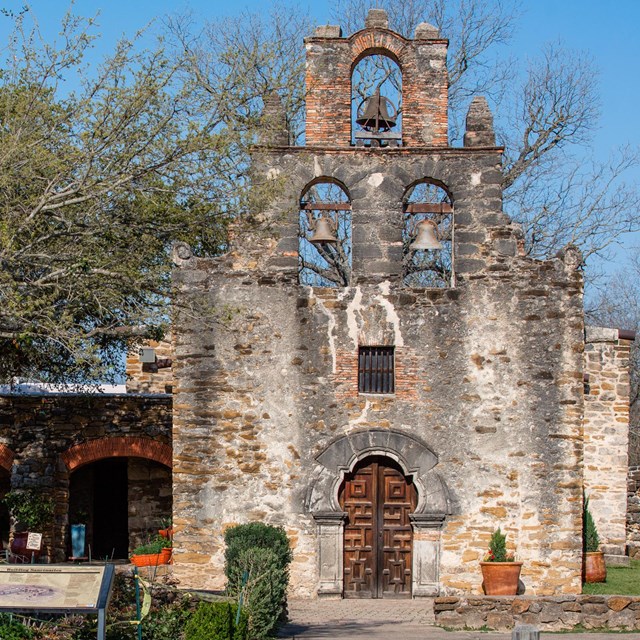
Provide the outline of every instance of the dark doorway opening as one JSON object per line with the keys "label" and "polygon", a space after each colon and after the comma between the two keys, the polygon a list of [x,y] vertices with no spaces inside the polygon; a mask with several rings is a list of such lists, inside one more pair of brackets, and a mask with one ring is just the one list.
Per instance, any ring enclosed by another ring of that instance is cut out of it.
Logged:
{"label": "dark doorway opening", "polygon": [[[8,509],[4,502],[0,502],[0,550],[6,548],[7,548],[9,539],[10,519]],[[0,469],[0,499],[1,501],[10,490],[11,486],[11,478],[9,472],[3,469]]]}
{"label": "dark doorway opening", "polygon": [[415,511],[417,503],[417,492],[411,479],[405,476],[400,466],[392,460],[384,457],[370,457],[359,463],[345,479],[340,491],[339,501],[347,516],[344,533],[344,598],[411,598],[413,534],[409,514]]}
{"label": "dark doorway opening", "polygon": [[90,546],[92,558],[99,559],[110,558],[119,559],[128,558],[128,487],[127,458],[111,458],[98,461],[79,469],[73,473],[70,479],[70,499],[69,510],[71,523],[79,523],[86,524],[86,532],[87,554]]}

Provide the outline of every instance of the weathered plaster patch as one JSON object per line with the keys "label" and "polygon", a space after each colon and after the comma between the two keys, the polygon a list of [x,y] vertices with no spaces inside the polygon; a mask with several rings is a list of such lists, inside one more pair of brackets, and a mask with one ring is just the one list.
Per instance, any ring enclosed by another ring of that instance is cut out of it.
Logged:
{"label": "weathered plaster patch", "polygon": [[[359,328],[361,324],[362,298],[362,291],[358,285],[355,289],[353,297],[351,301],[347,306],[346,312],[347,316],[347,326],[348,334],[353,343],[355,349],[359,344]],[[347,292],[346,291],[338,295],[339,299],[343,299]]]}
{"label": "weathered plaster patch", "polygon": [[321,312],[327,316],[328,322],[327,326],[328,344],[332,360],[332,373],[336,374],[337,368],[337,358],[335,340],[335,334],[334,330],[336,325],[335,317],[331,311],[324,306],[323,302],[320,298],[316,298],[316,302]]}
{"label": "weathered plaster patch", "polygon": [[384,296],[388,296],[390,292],[390,285],[389,281],[384,281],[378,285],[382,295],[375,296],[375,300],[385,309],[387,321],[393,328],[394,332],[394,344],[396,347],[400,347],[404,346],[404,340],[401,332],[400,323],[400,319],[395,308],[391,302]]}
{"label": "weathered plaster patch", "polygon": [[321,168],[320,160],[318,156],[314,156],[314,173],[315,177],[319,177],[323,175],[322,166]]}
{"label": "weathered plaster patch", "polygon": [[367,182],[370,186],[378,188],[383,182],[384,180],[384,175],[381,173],[373,173],[369,178]]}
{"label": "weathered plaster patch", "polygon": [[477,186],[481,184],[481,172],[471,173],[471,183],[473,186]]}

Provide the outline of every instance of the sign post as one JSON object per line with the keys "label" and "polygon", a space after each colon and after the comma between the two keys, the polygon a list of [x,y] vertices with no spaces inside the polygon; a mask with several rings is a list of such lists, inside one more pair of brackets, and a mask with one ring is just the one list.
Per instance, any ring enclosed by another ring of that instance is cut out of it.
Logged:
{"label": "sign post", "polygon": [[115,570],[112,564],[100,566],[35,565],[18,565],[0,566],[0,611],[59,613],[64,614],[98,614],[98,631],[97,640],[106,640],[106,611],[111,595]]}

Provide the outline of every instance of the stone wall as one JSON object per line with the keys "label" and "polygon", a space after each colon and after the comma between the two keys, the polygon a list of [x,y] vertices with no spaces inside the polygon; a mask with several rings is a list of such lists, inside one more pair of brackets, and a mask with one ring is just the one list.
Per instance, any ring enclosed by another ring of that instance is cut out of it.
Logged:
{"label": "stone wall", "polygon": [[629,554],[632,558],[640,556],[640,466],[629,467],[627,490],[628,507],[627,510],[627,541],[629,548]]}
{"label": "stone wall", "polygon": [[[128,393],[166,394],[172,392],[173,382],[173,372],[172,367],[173,349],[170,336],[166,341],[149,341],[144,347],[154,348],[157,360],[157,364],[142,364],[138,349],[133,350],[127,353],[126,364],[126,387]],[[158,367],[158,362],[163,366]]]}
{"label": "stone wall", "polygon": [[518,624],[528,624],[533,625],[543,632],[570,630],[577,626],[587,629],[626,630],[640,630],[640,597],[585,595],[571,596],[533,598],[523,597],[437,597],[434,604],[436,625],[457,629],[487,629],[503,631],[511,630]]}
{"label": "stone wall", "polygon": [[629,407],[629,357],[631,342],[620,338],[618,329],[587,327],[585,334],[585,394],[584,417],[584,490],[590,501],[590,508],[603,544],[620,546],[623,552],[627,536],[626,532]]}
{"label": "stone wall", "polygon": [[[48,395],[0,395],[0,448],[3,454],[1,462],[10,478],[11,488],[35,487],[56,500],[55,522],[50,531],[44,531],[47,556],[56,561],[61,561],[67,557],[69,514],[69,488],[70,474],[93,461],[122,456],[151,460],[169,469],[171,465],[171,396],[91,394],[54,394]],[[145,500],[167,500],[166,492],[170,492],[169,478],[165,472],[165,488],[152,487]],[[138,492],[145,492],[139,484]]]}

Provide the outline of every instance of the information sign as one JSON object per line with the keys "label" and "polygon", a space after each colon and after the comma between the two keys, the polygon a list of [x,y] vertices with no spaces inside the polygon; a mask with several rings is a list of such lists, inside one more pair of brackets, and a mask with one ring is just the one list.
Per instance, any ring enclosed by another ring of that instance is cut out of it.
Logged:
{"label": "information sign", "polygon": [[105,613],[110,597],[114,571],[114,565],[92,566],[48,565],[26,565],[0,565],[0,610],[23,611],[40,611],[50,613],[91,613],[98,614],[98,640],[105,638]]}

